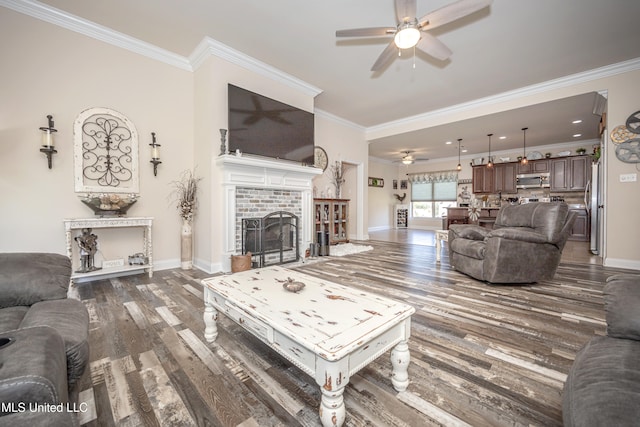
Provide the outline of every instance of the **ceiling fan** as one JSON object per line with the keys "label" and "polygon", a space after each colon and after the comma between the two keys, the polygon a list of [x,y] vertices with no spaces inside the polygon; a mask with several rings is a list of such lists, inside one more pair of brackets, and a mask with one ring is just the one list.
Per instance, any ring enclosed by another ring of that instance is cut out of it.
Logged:
{"label": "ceiling fan", "polygon": [[430,159],[426,158],[416,158],[412,155],[412,151],[403,151],[404,155],[401,159],[396,162],[401,162],[406,165],[408,165],[412,164],[417,161],[426,161]]}
{"label": "ceiling fan", "polygon": [[341,30],[336,31],[336,37],[343,37],[395,36],[394,38],[381,54],[373,65],[371,71],[378,71],[392,59],[397,49],[406,49],[414,47],[440,60],[446,60],[453,53],[450,49],[435,37],[426,32],[430,30],[464,17],[490,5],[493,0],[460,0],[429,13],[418,19],[416,15],[416,0],[395,0],[395,4],[397,24],[395,27],[379,27]]}

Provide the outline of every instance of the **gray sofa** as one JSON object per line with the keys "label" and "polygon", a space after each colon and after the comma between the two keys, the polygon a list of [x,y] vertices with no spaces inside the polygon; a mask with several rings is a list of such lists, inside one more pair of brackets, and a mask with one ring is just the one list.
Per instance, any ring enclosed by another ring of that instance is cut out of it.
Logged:
{"label": "gray sofa", "polygon": [[0,425],[52,425],[58,422],[62,425],[72,425],[77,422],[75,415],[67,411],[61,414],[29,410],[36,404],[60,405],[72,409],[76,406],[78,395],[78,382],[84,373],[89,359],[88,329],[89,321],[88,313],[82,301],[67,298],[71,272],[71,263],[68,257],[59,254],[41,253],[1,253],[0,258],[0,400],[4,405],[0,410]]}
{"label": "gray sofa", "polygon": [[566,427],[600,426],[604,427],[613,426],[619,427],[640,425],[640,275],[620,274],[609,278],[604,288],[605,306],[607,329],[606,336],[596,336],[579,351],[571,368],[563,392],[563,422]]}
{"label": "gray sofa", "polygon": [[530,283],[553,278],[559,264],[562,251],[571,232],[576,214],[570,211],[566,203],[530,203],[523,205],[511,205],[503,207],[499,210],[493,229],[471,224],[455,224],[450,226],[448,238],[450,265],[457,270],[479,280],[497,284]]}

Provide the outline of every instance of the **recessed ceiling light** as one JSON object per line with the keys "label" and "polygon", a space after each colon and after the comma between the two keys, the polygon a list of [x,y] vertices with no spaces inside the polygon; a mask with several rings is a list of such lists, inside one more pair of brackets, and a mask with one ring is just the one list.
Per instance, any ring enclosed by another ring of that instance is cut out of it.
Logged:
{"label": "recessed ceiling light", "polygon": [[573,137],[576,138],[582,136],[582,134],[577,133],[579,134],[574,134]]}
{"label": "recessed ceiling light", "polygon": [[506,136],[501,136],[498,138],[502,140],[506,139]]}
{"label": "recessed ceiling light", "polygon": [[448,145],[452,144],[452,141],[446,141],[446,143],[444,144]]}
{"label": "recessed ceiling light", "polygon": [[469,150],[466,149],[462,149],[461,152],[465,153]]}
{"label": "recessed ceiling light", "polygon": [[579,119],[572,121],[573,124],[577,124],[582,123],[582,120],[580,119]]}

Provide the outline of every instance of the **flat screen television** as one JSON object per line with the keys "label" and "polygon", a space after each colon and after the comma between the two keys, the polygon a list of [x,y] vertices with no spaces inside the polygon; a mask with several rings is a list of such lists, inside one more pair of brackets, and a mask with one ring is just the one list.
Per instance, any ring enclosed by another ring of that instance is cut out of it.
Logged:
{"label": "flat screen television", "polygon": [[231,154],[238,149],[243,153],[293,161],[312,166],[314,162],[314,114],[233,85],[228,84],[228,143]]}

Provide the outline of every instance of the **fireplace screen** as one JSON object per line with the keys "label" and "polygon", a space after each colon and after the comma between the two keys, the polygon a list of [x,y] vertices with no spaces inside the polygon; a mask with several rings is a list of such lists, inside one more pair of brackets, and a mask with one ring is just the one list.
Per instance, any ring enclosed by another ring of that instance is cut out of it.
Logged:
{"label": "fireplace screen", "polygon": [[242,218],[242,254],[250,252],[260,268],[269,265],[282,264],[299,260],[299,250],[298,246],[299,238],[298,217],[289,212],[278,211],[261,218]]}

